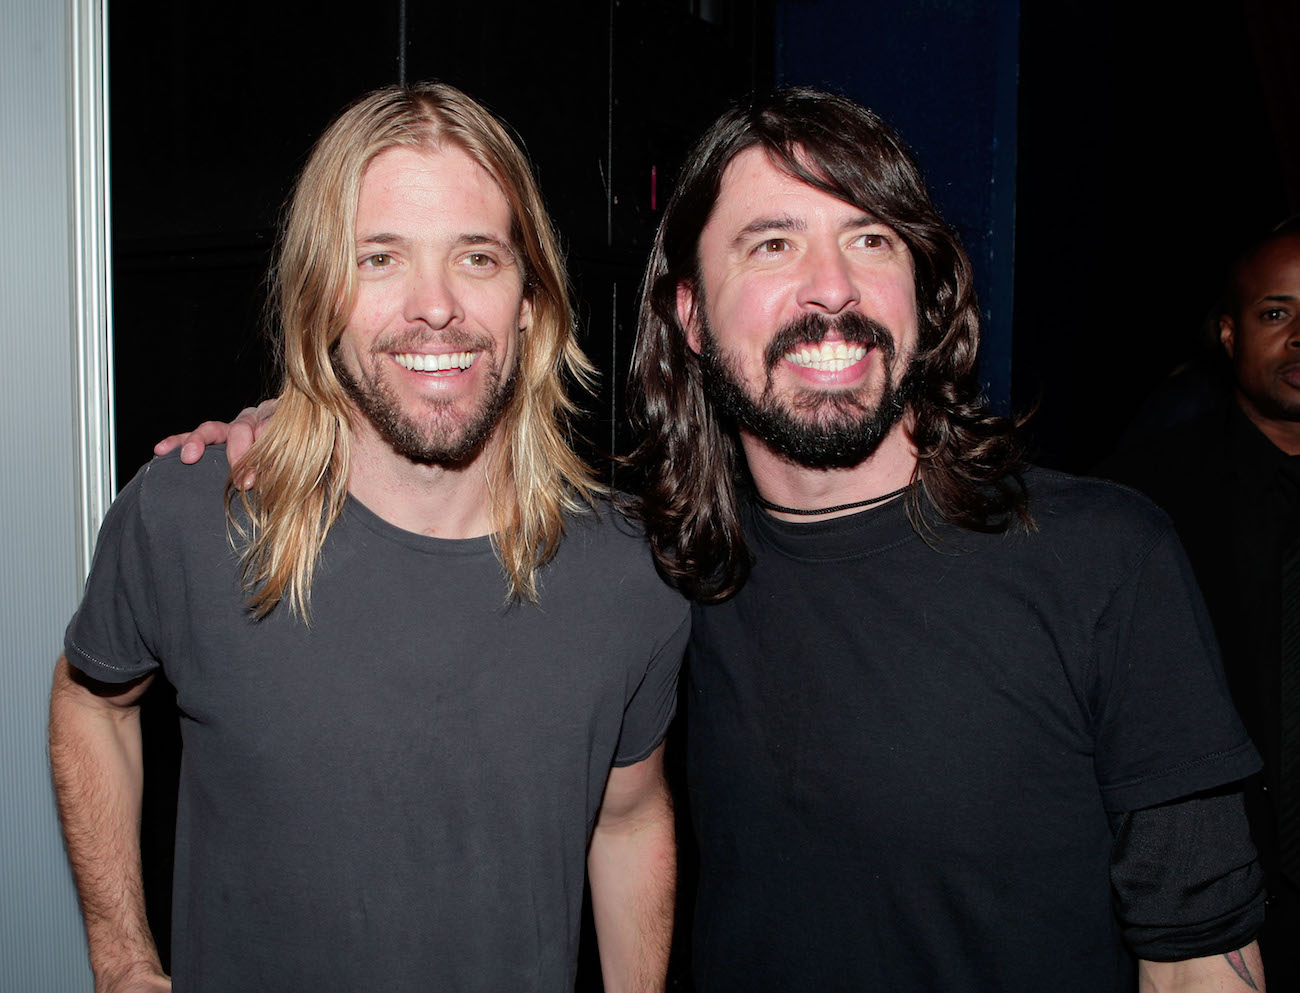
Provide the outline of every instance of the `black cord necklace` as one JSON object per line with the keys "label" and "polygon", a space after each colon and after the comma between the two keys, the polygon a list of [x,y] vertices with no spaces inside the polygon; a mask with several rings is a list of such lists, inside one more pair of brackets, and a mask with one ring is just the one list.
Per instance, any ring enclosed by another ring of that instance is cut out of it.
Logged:
{"label": "black cord necklace", "polygon": [[805,516],[810,516],[826,514],[865,507],[884,502],[899,496],[911,489],[911,483],[891,492],[865,500],[819,509],[802,509],[786,507],[772,503],[755,493],[755,500],[764,508],[774,512]]}

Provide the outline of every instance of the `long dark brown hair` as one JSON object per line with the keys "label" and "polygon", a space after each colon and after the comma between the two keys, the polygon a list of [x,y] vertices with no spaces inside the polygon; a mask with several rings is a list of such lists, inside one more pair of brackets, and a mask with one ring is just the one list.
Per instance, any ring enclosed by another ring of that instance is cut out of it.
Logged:
{"label": "long dark brown hair", "polygon": [[955,234],[934,208],[920,173],[898,136],[872,112],[840,96],[807,89],[788,89],[764,101],[727,112],[705,134],[689,156],[661,221],[643,285],[637,341],[630,376],[630,416],[642,440],[627,460],[636,477],[630,511],[644,522],[660,572],[687,595],[708,602],[734,595],[746,579],[751,561],[742,532],[737,485],[748,477],[734,424],[719,418],[705,394],[701,366],[677,317],[677,290],[684,283],[702,300],[698,241],[719,195],[724,172],[738,154],[755,146],[764,150],[776,166],[812,187],[869,212],[898,233],[909,248],[914,264],[920,333],[918,389],[910,405],[919,460],[908,509],[916,530],[929,536],[926,502],[946,521],[973,530],[998,533],[1014,526],[1033,527],[1020,474],[1024,456],[1012,421],[992,413],[976,376],[979,321],[969,261]]}

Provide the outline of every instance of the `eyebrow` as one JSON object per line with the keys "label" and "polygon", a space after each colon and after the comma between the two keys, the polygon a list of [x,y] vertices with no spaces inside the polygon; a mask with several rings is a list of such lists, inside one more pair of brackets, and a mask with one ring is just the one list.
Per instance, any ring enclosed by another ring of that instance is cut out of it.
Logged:
{"label": "eyebrow", "polygon": [[404,243],[405,239],[397,234],[386,232],[381,232],[375,234],[357,238],[357,244],[364,244],[388,245]]}
{"label": "eyebrow", "polygon": [[[732,246],[738,246],[752,236],[769,232],[804,232],[807,228],[806,222],[791,215],[774,216],[757,218],[744,226],[732,241]],[[846,231],[882,223],[875,215],[865,212],[846,219],[840,226],[840,231]]]}
{"label": "eyebrow", "polygon": [[495,235],[484,233],[466,233],[459,236],[455,241],[458,246],[484,245],[496,248],[513,256],[514,251],[509,242],[502,239]]}
{"label": "eyebrow", "polygon": [[[493,247],[515,260],[515,251],[509,243],[492,234],[470,232],[458,236],[454,244],[459,247],[478,246]],[[359,245],[401,245],[407,242],[407,237],[391,232],[380,232],[356,239]]]}

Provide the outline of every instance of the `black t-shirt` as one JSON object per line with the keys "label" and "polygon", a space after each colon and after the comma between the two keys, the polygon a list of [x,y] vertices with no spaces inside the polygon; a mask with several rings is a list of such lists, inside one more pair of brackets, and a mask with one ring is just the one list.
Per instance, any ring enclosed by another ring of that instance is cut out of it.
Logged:
{"label": "black t-shirt", "polygon": [[1181,550],[1164,515],[1138,496],[1113,485],[1036,471],[1029,478],[1036,533],[985,536],[939,524],[926,541],[913,530],[901,501],[829,522],[788,525],[750,508],[746,533],[756,565],[741,594],[724,604],[696,609],[689,658],[688,728],[690,798],[702,857],[695,937],[696,975],[701,993],[731,990],[1117,991],[1132,988],[1134,969],[1112,906],[1110,817],[1233,782],[1258,769],[1258,758],[1228,701],[1210,627]]}
{"label": "black t-shirt", "polygon": [[505,576],[487,538],[446,541],[399,530],[351,499],[327,538],[313,586],[310,628],[281,607],[258,623],[245,610],[237,559],[228,540],[222,492],[228,466],[220,449],[189,469],[171,455],[147,465],[116,500],[104,523],[84,600],[66,635],[68,661],[99,680],[120,683],[161,665],[177,691],[183,741],[175,867],[173,980],[181,991],[552,991],[573,988],[588,841],[611,763],[629,764],[650,755],[670,722],[690,611],[656,576],[642,538],[612,510],[570,519],[557,555],[540,573],[540,603],[507,605]]}

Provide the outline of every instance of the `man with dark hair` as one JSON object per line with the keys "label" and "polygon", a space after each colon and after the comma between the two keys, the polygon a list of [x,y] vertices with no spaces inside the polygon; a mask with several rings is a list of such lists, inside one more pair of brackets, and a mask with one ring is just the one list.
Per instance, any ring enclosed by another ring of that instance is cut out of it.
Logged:
{"label": "man with dark hair", "polygon": [[1100,471],[1142,490],[1170,514],[1195,570],[1222,648],[1229,688],[1245,724],[1264,757],[1263,774],[1247,782],[1246,805],[1270,896],[1260,942],[1269,981],[1277,989],[1300,989],[1300,806],[1300,600],[1300,415],[1300,222],[1292,220],[1247,247],[1231,268],[1218,317],[1219,338],[1231,371],[1231,384],[1219,408],[1175,426],[1115,455]]}
{"label": "man with dark hair", "polygon": [[688,786],[701,857],[693,952],[699,990],[1105,990],[1150,989],[1261,988],[1255,944],[1263,894],[1235,782],[1255,771],[1259,760],[1228,702],[1209,624],[1172,528],[1155,508],[1116,486],[1022,467],[1012,425],[988,412],[974,377],[978,324],[968,261],[897,137],[873,114],[842,98],[798,89],[720,118],[690,156],[661,224],[646,280],[632,383],[643,440],[632,457],[645,482],[639,507],[662,572],[697,600],[688,666]]}

